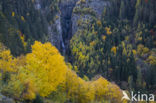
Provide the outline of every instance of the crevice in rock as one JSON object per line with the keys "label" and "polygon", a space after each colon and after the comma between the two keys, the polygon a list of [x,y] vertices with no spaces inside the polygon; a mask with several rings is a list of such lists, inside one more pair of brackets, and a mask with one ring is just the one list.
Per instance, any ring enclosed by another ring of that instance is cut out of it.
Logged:
{"label": "crevice in rock", "polygon": [[67,54],[69,49],[69,44],[70,40],[72,37],[72,19],[71,21],[73,9],[75,7],[76,3],[78,0],[65,0],[65,1],[60,3],[59,8],[60,6],[61,16],[61,21],[62,35],[63,40],[62,47],[62,51],[66,52],[63,54]]}

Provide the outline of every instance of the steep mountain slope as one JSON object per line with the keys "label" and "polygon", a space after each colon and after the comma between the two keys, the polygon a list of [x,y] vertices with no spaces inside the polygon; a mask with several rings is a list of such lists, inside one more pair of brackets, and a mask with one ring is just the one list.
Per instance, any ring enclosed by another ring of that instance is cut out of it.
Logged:
{"label": "steep mountain slope", "polygon": [[110,2],[107,0],[88,0],[82,1],[84,0],[79,0],[76,5],[73,11],[72,20],[72,32],[73,36],[75,34],[77,30],[84,28],[85,29],[89,29],[89,27],[88,27],[92,22],[96,20],[101,19],[101,18],[104,8],[106,8],[110,6]]}
{"label": "steep mountain slope", "polygon": [[155,66],[156,66],[154,62],[156,58],[155,52],[156,46],[156,7],[153,5],[156,5],[156,1],[152,0],[133,0],[135,1],[129,0],[98,0],[98,2],[91,0],[79,0],[76,5],[73,11],[72,22],[72,34],[73,36],[70,42],[70,53],[69,60],[72,64],[74,69],[78,71],[79,75],[82,77],[87,77],[91,78],[97,75],[101,75],[110,80],[110,81],[114,81],[124,89],[132,89],[139,90],[139,89],[150,92],[155,91],[156,79],[154,75],[156,72]]}
{"label": "steep mountain slope", "polygon": [[[20,55],[22,53],[29,52],[30,50],[30,45],[34,43],[32,42],[35,40],[39,40],[43,42],[47,41],[51,41],[51,43],[60,49],[61,49],[62,45],[63,45],[62,40],[62,34],[61,25],[60,12],[58,7],[59,1],[57,0],[52,1],[50,0],[49,1],[47,0],[46,1],[42,0],[22,0],[18,1],[6,0],[1,0],[0,3],[0,8],[1,16],[0,14],[1,20],[1,28],[0,32],[1,36],[1,42],[3,42],[7,47],[11,49],[12,53],[17,56],[18,55]],[[12,39],[12,40],[7,37],[12,37],[9,35],[14,35]],[[25,45],[21,42],[25,42],[28,44],[26,45],[25,43]],[[7,27],[2,25],[6,25],[7,23]],[[10,42],[10,44],[6,44],[9,42]],[[6,31],[10,29],[10,31]],[[22,40],[21,38],[23,38],[23,41]],[[14,29],[14,31],[11,30]]]}
{"label": "steep mountain slope", "polygon": [[[104,96],[106,98],[110,96],[102,95],[111,92],[107,88],[101,89],[106,85],[104,84],[113,84],[106,82],[108,80],[119,85],[122,89],[146,92],[147,93],[155,93],[156,87],[156,20],[156,0],[0,0],[0,42],[4,44],[7,48],[11,50],[11,55],[9,51],[3,52],[3,47],[2,45],[2,53],[0,59],[2,68],[0,69],[9,68],[21,68],[25,70],[25,65],[30,66],[24,63],[28,60],[22,59],[32,52],[31,46],[36,40],[44,43],[49,41],[54,46],[58,49],[61,54],[65,57],[68,67],[73,70],[73,71],[69,71],[68,77],[66,82],[68,85],[63,84],[63,91],[61,84],[59,88],[51,94],[48,92],[54,99],[56,95],[61,100],[66,102],[77,101],[81,103],[86,103],[86,101],[97,100],[97,101],[102,100]],[[46,54],[53,55],[53,49],[50,49],[50,53],[45,52],[51,47],[49,43],[46,49],[42,48],[44,44],[38,43],[38,45],[34,46],[38,56],[38,62],[33,58],[32,68],[41,69],[37,64],[34,66],[33,64],[37,63],[46,68],[49,69],[54,62],[60,62],[55,58],[46,60],[49,56]],[[23,83],[25,90],[22,88],[24,93],[33,95],[33,96],[37,94],[30,81],[28,84]],[[3,78],[1,79],[5,82],[11,81],[10,74],[16,77],[20,71],[8,71],[4,74],[2,70]],[[114,87],[111,96],[120,99],[120,97],[113,95],[115,87],[121,95],[120,89],[114,85],[108,85],[109,88]],[[34,80],[33,83],[37,85],[36,78],[32,76]],[[39,63],[43,63],[49,63],[46,67]],[[42,56],[46,61],[42,61],[39,57]],[[31,61],[30,57],[34,56],[33,55],[26,58]],[[15,92],[17,88],[16,84],[11,84],[16,87]],[[3,63],[7,64],[10,66],[4,66]],[[104,76],[107,80],[100,78]],[[41,49],[45,54],[40,53]],[[17,57],[24,54],[24,57]],[[28,77],[25,71],[23,74]],[[75,75],[74,70],[79,76]],[[65,100],[66,94],[68,99]],[[11,65],[11,63],[15,63],[15,65]],[[17,95],[18,99],[21,95]],[[21,64],[15,67],[16,64]],[[39,73],[33,72],[37,75]],[[96,86],[101,88],[99,90]],[[14,79],[13,81],[10,83],[14,83]],[[107,93],[105,93],[105,89],[106,89]],[[61,94],[62,90],[64,94]],[[109,102],[114,100],[108,100]],[[66,89],[64,93],[64,88]],[[45,78],[48,82],[47,78]]]}

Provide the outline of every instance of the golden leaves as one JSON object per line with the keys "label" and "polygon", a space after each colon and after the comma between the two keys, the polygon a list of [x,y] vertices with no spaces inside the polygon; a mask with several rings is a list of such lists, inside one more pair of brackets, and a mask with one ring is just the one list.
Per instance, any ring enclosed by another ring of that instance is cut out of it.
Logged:
{"label": "golden leaves", "polygon": [[5,50],[1,52],[0,55],[0,59],[1,57],[0,62],[0,69],[4,71],[5,72],[14,72],[15,70],[15,58],[14,60],[11,54],[10,50]]}
{"label": "golden leaves", "polygon": [[[118,102],[118,100],[121,100],[121,93],[119,88],[115,85],[107,81],[106,79],[102,78],[102,77],[95,81],[91,81],[86,77],[85,77],[87,81],[84,80],[79,77],[78,77],[76,73],[70,69],[68,69],[64,61],[64,58],[62,57],[57,49],[49,43],[42,44],[42,43],[36,41],[34,45],[32,47],[32,53],[30,53],[25,56],[18,58],[13,58],[10,53],[10,51],[6,51],[1,53],[0,55],[2,58],[0,61],[0,66],[1,68],[12,69],[13,66],[11,64],[15,65],[16,70],[15,72],[11,74],[11,79],[8,84],[8,91],[12,92],[15,97],[20,98],[31,100],[35,98],[36,94],[38,94],[43,97],[45,97],[52,93],[52,92],[57,90],[58,85],[62,85],[63,89],[66,94],[68,99],[74,99],[78,101],[78,103],[88,103],[94,101],[100,101],[107,100],[114,101]],[[116,51],[116,47],[114,47],[113,52]],[[17,61],[13,64],[12,61]]]}
{"label": "golden leaves", "polygon": [[146,46],[145,48],[144,45],[140,44],[137,46],[137,54],[141,56],[142,56],[147,53],[149,52],[149,50]]}
{"label": "golden leaves", "polygon": [[132,51],[135,56],[137,53],[137,51],[133,49]]}
{"label": "golden leaves", "polygon": [[24,21],[25,21],[25,20],[24,16],[21,16],[21,20]]}
{"label": "golden leaves", "polygon": [[107,37],[105,35],[101,37],[103,38],[102,39],[105,41]]}
{"label": "golden leaves", "polygon": [[96,43],[97,42],[93,41],[91,42],[90,43],[91,47],[92,46],[96,45]]}
{"label": "golden leaves", "polygon": [[73,98],[78,101],[76,102],[83,103],[89,103],[93,101],[97,101],[110,100],[113,102],[117,103],[120,102],[122,95],[122,94],[119,87],[114,84],[113,84],[109,82],[105,79],[102,77],[101,77],[98,79],[94,81],[85,81],[78,77],[72,70],[68,70],[66,78],[65,89],[65,90],[67,93],[67,97],[69,98]]}
{"label": "golden leaves", "polygon": [[[8,50],[1,53],[0,52],[0,57],[3,59],[0,59],[0,68],[4,69],[2,70],[4,71],[14,71],[15,73],[11,74],[11,78],[12,78],[9,82],[10,87],[9,85],[10,90],[8,91],[13,91],[15,94],[17,94],[16,97],[20,97],[21,95],[26,99],[30,99],[30,100],[35,98],[35,94],[38,93],[42,96],[44,97],[49,95],[52,91],[55,91],[57,87],[60,83],[64,82],[67,69],[67,67],[64,61],[64,59],[60,54],[56,48],[49,43],[42,44],[42,43],[36,41],[34,45],[32,47],[32,53],[27,54],[25,57],[17,58],[14,59],[11,55],[10,51]],[[19,93],[16,93],[14,92],[18,92]],[[18,70],[16,71],[13,70]],[[22,85],[22,89],[21,87]]]}
{"label": "golden leaves", "polygon": [[[43,96],[43,97],[48,95],[53,91],[55,91],[57,86],[62,82],[64,81],[64,75],[65,77],[67,67],[64,61],[64,59],[60,54],[56,48],[49,43],[42,44],[39,42],[35,42],[35,43],[32,47],[32,53],[28,54],[27,54],[26,58],[27,62],[27,66],[26,68],[33,73],[34,77],[35,80],[39,82],[37,84],[36,82],[36,87],[41,96]],[[38,78],[35,78],[36,77]]]}
{"label": "golden leaves", "polygon": [[106,33],[106,34],[111,35],[112,33],[109,27],[105,27]]}
{"label": "golden leaves", "polygon": [[25,38],[24,34],[21,33],[23,32],[17,31],[19,34],[21,40],[24,47],[24,49],[26,49],[27,43],[25,40]]}
{"label": "golden leaves", "polygon": [[102,24],[100,20],[97,20],[97,24],[98,26],[102,26]]}
{"label": "golden leaves", "polygon": [[117,50],[116,46],[115,46],[111,48],[111,53],[112,51],[115,55],[117,51]]}
{"label": "golden leaves", "polygon": [[12,17],[16,16],[15,15],[15,12],[12,12]]}
{"label": "golden leaves", "polygon": [[23,99],[29,100],[30,99],[31,100],[35,98],[36,96],[35,92],[35,88],[32,80],[30,79],[29,79],[25,81],[24,85],[25,89],[22,96],[25,98]]}
{"label": "golden leaves", "polygon": [[156,56],[151,56],[153,55],[149,56],[147,61],[151,64],[154,65],[156,65]]}

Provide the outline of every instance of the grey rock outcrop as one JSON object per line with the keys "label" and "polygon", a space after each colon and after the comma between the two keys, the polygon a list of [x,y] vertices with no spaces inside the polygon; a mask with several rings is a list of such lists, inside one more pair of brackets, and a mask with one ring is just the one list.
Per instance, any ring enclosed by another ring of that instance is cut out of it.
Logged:
{"label": "grey rock outcrop", "polygon": [[107,0],[79,0],[76,5],[73,11],[72,20],[72,32],[73,36],[76,32],[76,31],[83,28],[86,29],[91,22],[95,19],[100,19],[102,15],[104,8],[110,6],[110,2]]}
{"label": "grey rock outcrop", "polygon": [[63,50],[64,49],[68,49],[69,45],[68,46],[69,42],[69,41],[72,37],[72,20],[71,19],[74,6],[75,8],[76,2],[79,0],[65,0],[61,1],[59,6],[61,13],[61,25],[62,29],[61,27],[62,31],[62,35],[64,46]]}
{"label": "grey rock outcrop", "polygon": [[[52,15],[53,16],[53,20],[49,21],[48,21],[47,17],[50,15],[51,15],[51,4],[47,3],[49,1],[45,2],[41,0],[35,0],[34,5],[36,9],[40,11],[44,19],[44,23],[46,24],[48,28],[47,31],[48,29],[48,34],[47,41],[49,41],[61,51],[64,49],[64,45],[62,35],[61,19],[61,13],[58,9],[55,14],[56,15]],[[58,4],[59,6],[59,1]],[[46,3],[48,4],[45,4]]]}
{"label": "grey rock outcrop", "polygon": [[107,0],[61,0],[58,4],[59,9],[55,14],[53,19],[50,23],[47,19],[48,15],[51,13],[50,8],[50,4],[47,4],[43,6],[43,1],[41,0],[35,0],[35,8],[41,12],[44,18],[46,23],[48,26],[48,35],[49,33],[48,41],[49,41],[55,46],[63,53],[65,53],[66,49],[68,49],[69,45],[69,42],[72,37],[78,30],[85,29],[87,30],[89,28],[89,24],[94,20],[96,19],[100,19],[103,12],[104,8],[110,5],[109,1]]}
{"label": "grey rock outcrop", "polygon": [[1,94],[0,95],[0,103],[14,103],[16,102],[12,99],[5,96]]}
{"label": "grey rock outcrop", "polygon": [[64,44],[62,36],[62,31],[61,22],[61,18],[59,12],[56,16],[56,17],[53,24],[49,24],[48,29],[49,37],[49,41],[60,50],[63,50],[64,48]]}

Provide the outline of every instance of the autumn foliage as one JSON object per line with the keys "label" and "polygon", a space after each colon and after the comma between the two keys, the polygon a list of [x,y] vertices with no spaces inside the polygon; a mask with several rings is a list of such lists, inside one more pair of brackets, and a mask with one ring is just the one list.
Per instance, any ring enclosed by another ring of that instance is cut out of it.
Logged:
{"label": "autumn foliage", "polygon": [[0,63],[1,73],[7,72],[10,74],[10,78],[7,78],[8,80],[7,84],[3,84],[4,86],[2,92],[2,93],[7,94],[12,97],[21,100],[31,100],[35,99],[36,95],[38,94],[43,97],[47,97],[53,92],[59,90],[57,89],[60,85],[63,87],[62,92],[66,93],[66,98],[70,101],[81,103],[89,103],[95,101],[110,101],[116,103],[120,103],[121,101],[122,93],[120,89],[116,85],[109,82],[106,79],[102,78],[102,77],[94,81],[86,81],[77,76],[75,72],[68,68],[64,61],[64,59],[60,54],[56,48],[49,43],[42,44],[42,43],[36,41],[34,45],[32,47],[32,53],[29,53],[25,56],[23,56],[16,58],[12,56],[9,50],[3,50],[1,53],[0,58],[1,56]]}
{"label": "autumn foliage", "polygon": [[65,80],[64,76],[65,76],[67,68],[66,63],[65,65],[64,59],[60,54],[58,50],[53,46],[50,43],[42,44],[39,42],[35,42],[35,43],[32,47],[32,53],[27,54],[23,59],[19,57],[20,58],[13,58],[11,55],[9,50],[4,51],[1,53],[0,68],[3,70],[1,71],[10,72],[11,74],[11,79],[8,84],[7,89],[9,89],[9,91],[11,91],[17,95],[14,95],[18,98],[22,96],[26,99],[33,99],[35,98],[35,94],[37,93],[44,97],[49,95],[52,91],[55,91],[58,85]]}
{"label": "autumn foliage", "polygon": [[72,100],[78,100],[75,102],[82,103],[89,103],[95,101],[110,101],[112,103],[121,103],[122,93],[119,87],[118,86],[107,81],[105,78],[101,77],[99,79],[92,81],[85,81],[77,76],[73,71],[68,69],[68,71],[66,77],[66,82],[65,89],[67,93],[67,97],[71,99]]}

